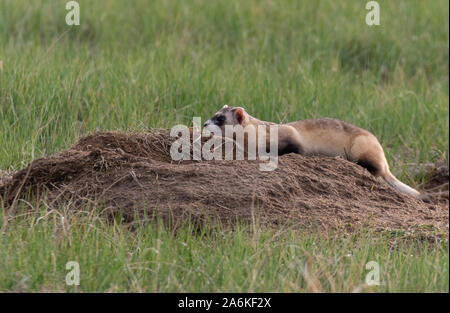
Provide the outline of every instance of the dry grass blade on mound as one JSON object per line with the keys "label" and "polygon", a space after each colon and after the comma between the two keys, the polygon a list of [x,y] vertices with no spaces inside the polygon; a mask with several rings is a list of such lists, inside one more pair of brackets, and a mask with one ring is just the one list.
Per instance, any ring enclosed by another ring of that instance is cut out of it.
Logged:
{"label": "dry grass blade on mound", "polygon": [[111,215],[119,212],[126,220],[132,220],[136,212],[150,216],[156,212],[164,217],[181,221],[188,216],[199,218],[218,218],[224,222],[231,222],[237,219],[251,219],[258,216],[269,223],[294,223],[300,226],[317,225],[324,228],[347,229],[363,225],[375,229],[392,229],[433,228],[448,235],[448,209],[435,205],[426,205],[420,201],[399,193],[383,182],[376,179],[362,167],[339,158],[306,157],[290,154],[279,157],[278,168],[272,172],[259,171],[259,161],[193,161],[173,162],[169,154],[170,146],[173,141],[167,130],[151,130],[147,133],[135,133],[99,132],[83,138],[73,147],[56,155],[34,160],[28,167],[15,173],[10,181],[0,188],[1,193],[9,204],[23,196],[23,191],[31,190],[34,195],[41,196],[44,189],[45,196],[57,203],[68,201],[80,206],[85,200],[103,205]]}

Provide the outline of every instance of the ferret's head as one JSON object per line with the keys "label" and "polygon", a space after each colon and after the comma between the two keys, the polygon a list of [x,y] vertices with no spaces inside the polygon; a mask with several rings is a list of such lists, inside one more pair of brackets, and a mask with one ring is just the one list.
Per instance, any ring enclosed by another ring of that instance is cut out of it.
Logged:
{"label": "ferret's head", "polygon": [[208,120],[204,123],[204,127],[213,132],[215,127],[219,127],[222,131],[223,135],[225,130],[225,125],[231,125],[233,126],[238,124],[244,126],[243,124],[247,119],[247,114],[243,108],[239,107],[230,107],[226,105],[223,108],[217,112]]}

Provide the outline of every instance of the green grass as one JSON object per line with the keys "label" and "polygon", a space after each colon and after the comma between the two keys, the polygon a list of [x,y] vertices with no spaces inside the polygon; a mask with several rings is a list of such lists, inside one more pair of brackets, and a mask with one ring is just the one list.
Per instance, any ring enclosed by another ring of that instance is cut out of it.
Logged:
{"label": "green grass", "polygon": [[[132,229],[114,221],[107,221],[95,213],[86,212],[74,214],[39,209],[8,222],[5,232],[0,238],[0,291],[119,292],[350,292],[448,292],[449,278],[448,244],[433,244],[415,240],[406,242],[395,234],[370,233],[362,231],[344,237],[340,234],[318,235],[288,227],[276,230],[240,223],[233,229],[207,224],[198,228],[187,222],[174,230],[156,221],[151,222],[141,221]],[[80,267],[80,286],[67,286],[64,279],[69,272],[65,267],[68,261],[77,261]],[[368,261],[376,261],[380,267],[380,286],[369,286],[365,284],[365,277],[370,272],[365,266]],[[0,222],[5,222],[3,215]]]}
{"label": "green grass", "polygon": [[[449,7],[447,1],[380,1],[381,26],[371,28],[365,24],[365,1],[198,1],[122,1],[118,0],[80,1],[82,25],[70,27],[65,24],[65,0],[0,0],[0,138],[0,170],[11,171],[24,167],[32,159],[57,152],[75,143],[78,137],[96,130],[142,130],[148,127],[170,127],[179,123],[191,123],[193,115],[207,118],[224,104],[245,107],[249,113],[261,119],[282,122],[321,116],[336,117],[372,131],[381,141],[394,174],[413,186],[421,185],[423,177],[411,169],[443,158],[448,161],[449,123],[449,49]],[[360,235],[358,239],[322,236],[288,230],[275,237],[270,229],[260,229],[257,237],[243,228],[236,231],[226,230],[206,236],[192,236],[188,227],[175,237],[167,230],[145,226],[132,234],[119,225],[105,225],[91,218],[78,218],[65,236],[60,232],[57,214],[53,213],[34,225],[35,217],[9,222],[5,234],[0,236],[0,291],[74,290],[64,284],[64,263],[70,259],[79,260],[83,270],[81,291],[308,291],[300,268],[308,253],[311,257],[313,276],[320,280],[321,290],[351,291],[364,281],[364,265],[367,260],[377,260],[383,268],[383,284],[374,291],[448,291],[448,245],[438,245],[430,249],[425,242],[404,243],[389,252],[390,239],[378,234]],[[155,254],[158,237],[161,243],[161,254]]]}

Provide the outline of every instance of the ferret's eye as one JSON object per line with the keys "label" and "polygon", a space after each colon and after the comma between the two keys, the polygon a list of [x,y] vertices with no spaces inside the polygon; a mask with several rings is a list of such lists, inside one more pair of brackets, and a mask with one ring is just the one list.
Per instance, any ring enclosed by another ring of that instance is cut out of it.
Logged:
{"label": "ferret's eye", "polygon": [[225,117],[223,116],[218,116],[217,119],[218,122],[222,122],[225,121]]}

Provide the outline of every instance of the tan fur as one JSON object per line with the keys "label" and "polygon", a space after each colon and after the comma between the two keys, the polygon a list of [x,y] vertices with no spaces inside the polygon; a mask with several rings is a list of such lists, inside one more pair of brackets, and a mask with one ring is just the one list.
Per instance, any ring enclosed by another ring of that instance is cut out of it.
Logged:
{"label": "tan fur", "polygon": [[[311,119],[283,124],[278,125],[279,152],[287,148],[298,147],[298,153],[306,155],[340,156],[365,167],[375,176],[379,176],[396,189],[404,193],[420,198],[421,194],[416,190],[399,181],[390,171],[383,149],[375,136],[366,130],[338,120],[329,118],[321,118],[317,119]],[[237,123],[236,119],[233,115],[237,108],[225,107],[214,115],[226,115],[226,120],[222,126],[227,125],[234,125]],[[269,125],[277,125],[273,123],[261,121],[244,112],[244,118],[240,124],[244,127],[250,124],[257,126],[262,124]],[[210,120],[204,125],[207,125]]]}

